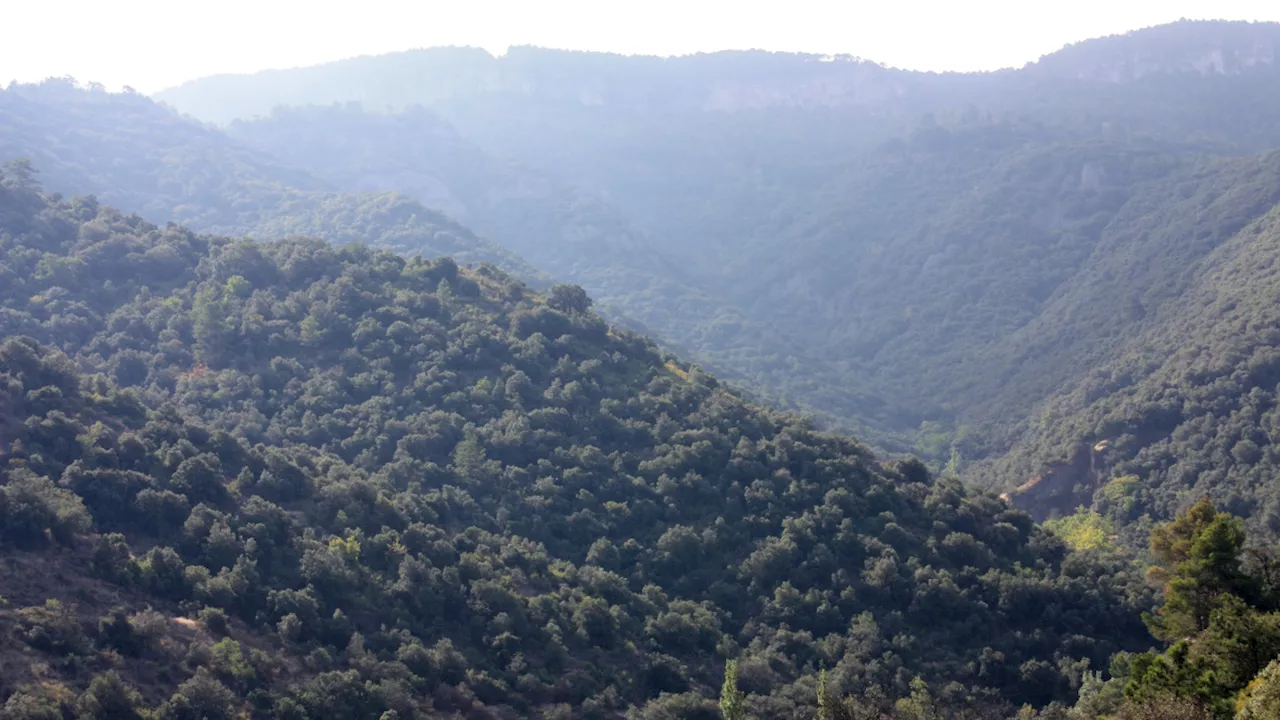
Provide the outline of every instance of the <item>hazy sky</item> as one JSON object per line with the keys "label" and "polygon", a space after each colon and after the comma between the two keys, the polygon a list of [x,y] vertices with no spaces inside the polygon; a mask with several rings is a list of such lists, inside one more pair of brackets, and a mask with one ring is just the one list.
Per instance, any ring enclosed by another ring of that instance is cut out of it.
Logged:
{"label": "hazy sky", "polygon": [[46,2],[10,0],[3,11],[4,33],[0,48],[0,83],[62,75],[150,92],[209,74],[307,65],[354,56],[436,45],[474,45],[499,53],[511,45],[531,44],[549,47],[666,55],[743,48],[852,54],[899,67],[930,70],[969,70],[1019,66],[1070,42],[1176,20],[1181,17],[1280,20],[1280,0],[846,0],[457,0],[64,0]]}

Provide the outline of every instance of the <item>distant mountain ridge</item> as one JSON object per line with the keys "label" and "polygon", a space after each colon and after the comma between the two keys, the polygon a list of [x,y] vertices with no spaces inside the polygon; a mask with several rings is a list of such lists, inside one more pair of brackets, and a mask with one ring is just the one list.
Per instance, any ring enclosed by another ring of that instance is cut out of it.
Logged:
{"label": "distant mountain ridge", "polygon": [[322,105],[356,100],[372,111],[398,111],[416,104],[432,105],[465,97],[512,94],[592,107],[608,105],[653,110],[672,108],[727,111],[775,107],[868,109],[890,107],[919,111],[949,105],[961,93],[985,95],[990,103],[1012,87],[1047,76],[1122,85],[1160,74],[1237,75],[1253,70],[1274,67],[1280,42],[1280,23],[1185,21],[1070,45],[1020,69],[975,73],[940,73],[900,70],[857,57],[758,51],[724,51],[666,58],[516,46],[500,57],[478,48],[429,48],[337,61],[306,68],[264,71],[246,75],[218,75],[195,80],[156,93],[154,97],[186,113],[217,123],[268,115],[277,105]]}
{"label": "distant mountain ridge", "polygon": [[1156,74],[1191,73],[1202,76],[1234,76],[1274,67],[1280,57],[1280,25],[1272,23],[1229,22],[1203,23],[1185,21],[1117,35],[1075,43],[1044,57],[1032,67],[1037,72],[1076,79],[1120,84],[1131,83]]}
{"label": "distant mountain ridge", "polygon": [[811,106],[872,105],[909,91],[904,81],[917,75],[895,71],[865,60],[757,51],[732,51],[672,58],[629,56],[520,46],[499,57],[477,48],[430,48],[348,60],[292,70],[270,70],[245,76],[226,75],[193,81],[155,94],[156,99],[203,119],[220,123],[266,115],[277,105],[323,105],[354,100],[375,111],[398,111],[416,104],[430,105],[463,97],[502,95],[538,97],[587,106],[620,106],[649,110],[668,108],[723,110],[777,106]]}

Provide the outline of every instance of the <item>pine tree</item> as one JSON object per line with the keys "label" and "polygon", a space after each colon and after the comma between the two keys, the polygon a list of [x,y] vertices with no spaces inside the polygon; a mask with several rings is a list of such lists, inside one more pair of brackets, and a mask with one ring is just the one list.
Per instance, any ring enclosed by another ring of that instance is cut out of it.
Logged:
{"label": "pine tree", "polygon": [[827,680],[827,674],[825,669],[820,671],[817,692],[818,720],[832,720],[833,716],[828,697]]}
{"label": "pine tree", "polygon": [[1147,616],[1147,622],[1155,636],[1171,642],[1206,629],[1212,611],[1219,606],[1224,595],[1236,595],[1249,600],[1257,594],[1256,582],[1242,571],[1241,563],[1245,536],[1242,522],[1226,513],[1218,513],[1208,498],[1204,498],[1173,521],[1154,529],[1151,538],[1151,551],[1163,565],[1151,571],[1152,578],[1164,581],[1165,602],[1158,616]]}
{"label": "pine tree", "polygon": [[728,660],[726,665],[720,701],[721,714],[724,720],[746,720],[745,701],[745,694],[737,687],[737,663],[733,660]]}

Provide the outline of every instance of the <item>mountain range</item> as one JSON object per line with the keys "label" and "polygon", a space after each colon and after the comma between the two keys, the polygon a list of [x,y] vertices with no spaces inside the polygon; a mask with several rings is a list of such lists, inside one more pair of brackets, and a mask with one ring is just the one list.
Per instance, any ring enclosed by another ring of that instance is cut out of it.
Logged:
{"label": "mountain range", "polygon": [[[718,717],[713,692],[730,665],[758,717],[803,717],[826,683],[896,717],[1063,717],[1084,717],[1086,670],[1107,670],[1116,682],[1154,682],[1124,654],[1152,645],[1139,617],[1157,602],[1140,571],[1162,557],[1147,540],[1207,496],[1258,543],[1280,538],[1280,280],[1280,24],[1187,21],[1071,45],[1023,68],[973,74],[905,72],[858,58],[744,51],[661,59],[516,47],[500,58],[472,48],[438,48],[191,82],[149,97],[56,80],[0,90],[0,222],[2,503],[11,558],[0,625],[27,640],[0,658],[11,703],[77,713],[90,675],[139,690],[129,707],[167,717],[318,717],[329,702],[350,702],[350,717]],[[22,576],[54,551],[71,590]],[[38,652],[61,654],[57,694],[30,658]],[[1202,698],[1213,713],[1231,705],[1220,687]],[[1230,592],[1266,610],[1265,594]]]}
{"label": "mountain range", "polygon": [[[979,74],[929,74],[895,70],[854,58],[743,52],[660,59],[516,48],[502,58],[463,48],[414,51],[296,70],[210,78],[159,93],[157,99],[209,121],[226,122],[229,135],[350,190],[381,183],[417,197],[433,192],[395,167],[429,168],[436,189],[467,186],[451,169],[484,152],[586,194],[614,231],[591,235],[567,222],[496,224],[514,205],[490,180],[488,202],[458,200],[453,212],[479,218],[484,232],[561,278],[580,283],[606,306],[767,399],[803,410],[892,452],[913,452],[989,487],[1018,487],[1077,457],[1075,448],[1111,440],[1106,429],[1082,427],[1050,451],[1041,428],[1090,387],[1160,342],[1166,318],[1203,312],[1191,287],[1225,261],[1222,247],[1268,213],[1276,200],[1266,152],[1277,145],[1280,27],[1272,24],[1184,22],[1071,45],[1021,69]],[[1114,454],[1095,462],[1089,482],[1052,503],[1019,495],[1042,513],[1069,512],[1123,465]],[[1235,486],[1193,482],[1177,489],[1174,507],[1203,490],[1226,503]],[[532,248],[527,242],[530,225],[549,229]]]}

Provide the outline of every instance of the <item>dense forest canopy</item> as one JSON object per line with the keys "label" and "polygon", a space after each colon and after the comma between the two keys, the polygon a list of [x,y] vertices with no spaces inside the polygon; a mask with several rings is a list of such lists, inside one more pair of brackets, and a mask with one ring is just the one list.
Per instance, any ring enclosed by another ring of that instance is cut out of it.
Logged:
{"label": "dense forest canopy", "polygon": [[[41,196],[27,165],[12,164],[0,188],[0,239],[4,462],[0,514],[12,572],[46,561],[75,582],[62,589],[37,577],[8,582],[0,621],[15,632],[3,675],[9,705],[53,706],[111,682],[146,693],[128,702],[159,707],[162,717],[189,717],[185,704],[216,704],[224,717],[247,709],[266,717],[321,717],[341,701],[343,718],[464,712],[472,716],[605,717],[632,706],[646,718],[710,703],[726,658],[737,658],[752,712],[780,718],[807,712],[819,669],[840,692],[905,697],[922,681],[942,705],[992,710],[1071,699],[1079,667],[1101,667],[1115,650],[1143,647],[1145,633],[1136,615],[1151,599],[1132,568],[1116,558],[1073,552],[998,499],[933,479],[917,461],[881,463],[855,441],[818,432],[799,419],[746,404],[711,377],[661,354],[650,342],[602,323],[579,288],[559,285],[542,297],[489,265],[476,268],[307,239],[262,244],[158,227],[85,198]],[[51,664],[38,675],[30,661],[43,652]]]}
{"label": "dense forest canopy", "polygon": [[[1007,479],[1031,477],[1045,464],[1055,468],[1022,494],[1026,503],[1044,512],[1091,504],[1123,525],[1146,514],[1168,518],[1191,498],[1207,495],[1234,513],[1251,517],[1251,529],[1274,538],[1280,531],[1280,508],[1275,481],[1277,361],[1276,268],[1280,239],[1280,155],[1273,153],[1262,158],[1224,162],[1201,176],[1203,190],[1186,198],[1182,215],[1169,218],[1176,227],[1204,228],[1199,246],[1158,247],[1164,238],[1154,233],[1142,239],[1148,272],[1159,282],[1113,289],[1111,307],[1133,307],[1145,317],[1140,334],[1122,345],[1109,361],[1095,365],[1078,383],[1058,390],[1015,450],[992,465],[996,476]],[[1216,234],[1209,229],[1221,218],[1229,220]]]}
{"label": "dense forest canopy", "polygon": [[206,78],[149,98],[60,79],[0,91],[0,355],[0,718],[799,718],[887,720],[1254,720],[1275,717],[1280,696],[1280,568],[1272,547],[1280,536],[1280,314],[1280,25],[1182,22],[1069,46],[1022,69],[980,74],[914,74],[854,58],[739,51],[666,59],[517,48],[499,59],[477,49],[430,49],[256,75]]}
{"label": "dense forest canopy", "polygon": [[613,319],[660,335],[663,341],[679,349],[695,348],[699,360],[722,375],[742,381],[771,400],[819,414],[831,424],[857,428],[859,435],[884,439],[877,429],[890,426],[895,408],[851,378],[840,364],[809,350],[801,337],[785,324],[773,323],[706,284],[682,262],[674,262],[652,235],[635,230],[622,213],[599,198],[571,186],[549,174],[486,153],[435,114],[420,108],[393,115],[368,114],[356,104],[319,108],[279,109],[267,122],[235,123],[227,130],[233,138],[316,173],[334,185],[352,191],[383,186],[447,209],[468,225],[514,250],[555,277],[584,285]]}
{"label": "dense forest canopy", "polygon": [[[608,223],[573,217],[543,222],[546,240],[524,254],[588,289],[602,304],[769,400],[814,413],[824,423],[985,483],[1014,487],[1072,458],[1033,436],[1066,395],[1133,352],[1158,352],[1148,344],[1165,314],[1200,311],[1175,308],[1198,271],[1216,262],[1215,249],[1275,204],[1265,149],[1278,145],[1280,71],[1274,64],[1280,28],[1272,24],[1184,22],[1074,45],[1015,72],[939,76],[893,70],[854,60],[767,53],[729,53],[665,60],[521,49],[499,59],[463,49],[421,51],[292,71],[196,81],[159,97],[211,119],[247,118],[229,126],[232,136],[351,190],[379,181],[418,198],[427,192],[404,168],[411,167],[459,202],[501,242],[522,235],[509,207],[511,174],[481,184],[456,167],[515,166],[608,208]],[[1084,487],[1046,512],[1069,511],[1093,491]],[[987,462],[1010,454],[1019,459],[989,472]],[[415,71],[432,81],[388,83]],[[444,85],[479,72],[486,82]],[[1181,495],[1159,518],[1192,500]],[[353,129],[366,140],[346,150]]]}

